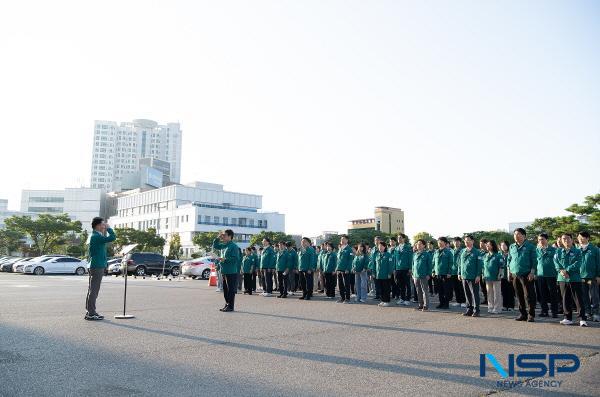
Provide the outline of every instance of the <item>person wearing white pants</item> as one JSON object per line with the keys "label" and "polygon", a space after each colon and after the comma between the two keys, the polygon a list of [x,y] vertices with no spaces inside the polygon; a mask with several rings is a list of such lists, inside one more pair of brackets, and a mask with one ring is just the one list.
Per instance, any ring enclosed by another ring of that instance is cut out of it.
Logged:
{"label": "person wearing white pants", "polygon": [[502,256],[498,251],[497,243],[493,240],[489,240],[486,244],[487,253],[483,256],[483,276],[486,282],[488,294],[488,313],[493,314],[498,314],[502,312],[503,303],[501,289],[502,263]]}

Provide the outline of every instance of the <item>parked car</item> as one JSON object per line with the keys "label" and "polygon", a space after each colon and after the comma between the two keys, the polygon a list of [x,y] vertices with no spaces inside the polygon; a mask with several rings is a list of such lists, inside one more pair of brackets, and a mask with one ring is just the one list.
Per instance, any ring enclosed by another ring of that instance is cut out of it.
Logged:
{"label": "parked car", "polygon": [[22,271],[27,274],[44,275],[42,274],[59,273],[83,275],[86,273],[86,261],[84,261],[74,257],[66,257],[58,257],[46,258],[39,262],[26,263]]}
{"label": "parked car", "polygon": [[[49,255],[44,255],[36,257],[30,258],[28,261],[29,263],[46,261],[52,258],[61,257],[66,257],[65,255],[53,254],[47,254]],[[13,272],[18,273],[23,273],[23,269],[25,264],[25,262],[20,261],[18,262],[13,262],[12,269]]]}
{"label": "parked car", "polygon": [[155,253],[141,252],[129,253],[122,259],[127,265],[127,270],[128,274],[133,274],[137,276],[143,276],[155,274],[159,276],[162,272],[164,263],[164,275],[168,275],[179,276],[180,272],[180,267],[181,261],[167,260],[165,262],[165,256]]}
{"label": "parked car", "polygon": [[112,259],[107,262],[107,274],[110,275],[114,275],[116,276],[121,274],[122,260],[122,258],[114,258],[116,259]]}
{"label": "parked car", "polygon": [[206,257],[202,257],[183,262],[181,267],[181,271],[182,275],[187,276],[194,278],[209,279],[211,266],[215,264],[215,258],[208,256],[204,256]]}
{"label": "parked car", "polygon": [[13,264],[14,264],[20,261],[25,258],[19,258],[11,257],[1,262],[0,267],[0,271],[5,272],[12,272],[13,270]]}

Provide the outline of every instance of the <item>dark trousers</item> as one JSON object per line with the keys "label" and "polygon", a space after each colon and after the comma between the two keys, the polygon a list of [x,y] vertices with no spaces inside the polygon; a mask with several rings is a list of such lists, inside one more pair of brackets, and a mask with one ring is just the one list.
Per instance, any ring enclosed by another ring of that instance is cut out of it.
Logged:
{"label": "dark trousers", "polygon": [[381,300],[383,302],[390,302],[391,286],[391,279],[376,279],[375,282],[376,286],[379,285]]}
{"label": "dark trousers", "polygon": [[313,290],[314,284],[313,274],[306,271],[301,271],[300,276],[300,282],[304,298],[308,298],[312,297]]}
{"label": "dark trousers", "polygon": [[522,317],[527,317],[528,315],[531,317],[535,317],[536,296],[535,293],[534,281],[530,281],[528,278],[528,275],[524,275],[520,276],[515,275],[513,279],[513,284],[518,301],[519,310]]}
{"label": "dark trousers", "polygon": [[97,314],[96,309],[96,300],[99,293],[100,288],[102,279],[104,274],[104,268],[89,268],[89,280],[88,291],[86,299],[86,308],[87,314],[92,315]]}
{"label": "dark trousers", "polygon": [[264,290],[262,291],[266,291],[265,279],[264,272],[261,268],[259,271],[258,269],[258,274],[259,286]]}
{"label": "dark trousers", "polygon": [[488,300],[487,293],[487,287],[484,279],[482,279],[480,280],[481,290],[484,296],[484,301],[486,304]]}
{"label": "dark trousers", "polygon": [[433,295],[435,290],[434,289],[433,278],[431,277],[427,280],[428,286],[428,287],[430,295]]}
{"label": "dark trousers", "polygon": [[479,283],[475,283],[475,280],[466,280],[462,280],[463,285],[464,293],[466,297],[468,311],[471,312],[475,311],[476,312],[480,312],[480,300],[479,287]]}
{"label": "dark trousers", "polygon": [[563,310],[565,319],[572,320],[572,315],[573,303],[575,303],[579,316],[578,314],[579,319],[585,321],[586,319],[585,309],[585,305],[583,299],[582,287],[581,282],[569,282],[569,283],[561,281],[559,283],[560,289],[563,299]]}
{"label": "dark trousers", "polygon": [[300,272],[298,272],[294,274],[295,281],[294,285],[293,292],[297,292],[297,290],[300,285]]}
{"label": "dark trousers", "polygon": [[351,294],[356,294],[355,285],[355,278],[351,273],[350,275],[350,281],[349,286],[350,284],[350,290]]}
{"label": "dark trousers", "polygon": [[539,289],[541,296],[541,309],[542,313],[548,313],[549,309],[548,305],[549,303],[552,314],[558,314],[558,292],[556,287],[557,281],[556,277],[538,277],[537,281],[538,283]]}
{"label": "dark trousers", "polygon": [[349,300],[350,298],[350,279],[351,274],[348,272],[338,272],[337,274],[339,293],[340,291],[340,296],[342,300]]}
{"label": "dark trousers", "polygon": [[278,280],[279,290],[281,296],[286,296],[288,295],[289,283],[288,276],[286,273],[285,275],[283,271],[277,271],[277,276]]}
{"label": "dark trousers", "polygon": [[449,281],[450,285],[448,299],[450,301],[455,297],[457,303],[461,304],[466,302],[463,285],[461,281],[459,280],[457,275],[452,275]]}
{"label": "dark trousers", "polygon": [[325,272],[323,273],[324,279],[324,287],[325,293],[327,297],[334,297],[335,295],[335,279],[333,273]]}
{"label": "dark trousers", "polygon": [[395,292],[393,292],[394,298],[401,299],[405,301],[410,299],[410,288],[409,283],[411,278],[408,274],[408,269],[404,269],[402,270],[396,270],[394,273],[394,286]]}
{"label": "dark trousers", "polygon": [[503,299],[503,304],[505,308],[514,309],[515,301],[515,297],[514,288],[512,284],[507,279],[503,278],[501,280],[501,291]]}
{"label": "dark trousers", "polygon": [[238,274],[235,273],[231,274],[222,274],[223,286],[223,292],[225,301],[227,306],[232,310],[234,309],[236,289],[237,289],[237,280]]}
{"label": "dark trousers", "polygon": [[243,276],[244,291],[249,294],[252,294],[253,288],[253,281],[252,283],[253,274],[251,273],[244,273]]}
{"label": "dark trousers", "polygon": [[449,308],[449,298],[452,288],[452,283],[451,278],[447,277],[447,275],[437,275],[435,281],[437,286],[439,296],[440,308]]}
{"label": "dark trousers", "polygon": [[256,291],[257,284],[256,286],[257,280],[257,275],[255,270],[252,274],[251,272],[251,284],[253,293],[255,291]]}
{"label": "dark trousers", "polygon": [[274,292],[273,291],[273,270],[271,269],[264,269],[266,290],[265,292],[270,293]]}

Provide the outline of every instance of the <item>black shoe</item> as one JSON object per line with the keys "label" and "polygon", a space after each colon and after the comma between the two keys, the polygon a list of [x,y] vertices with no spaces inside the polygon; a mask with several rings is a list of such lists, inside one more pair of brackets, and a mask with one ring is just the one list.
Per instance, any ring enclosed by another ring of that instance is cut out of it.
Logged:
{"label": "black shoe", "polygon": [[278,295],[277,298],[281,298],[284,296],[282,295]]}
{"label": "black shoe", "polygon": [[226,312],[232,312],[235,310],[229,307],[226,308],[225,308],[221,311]]}
{"label": "black shoe", "polygon": [[515,321],[526,321],[527,319],[527,318],[523,316],[518,316],[520,317],[515,318]]}
{"label": "black shoe", "polygon": [[463,316],[472,316],[474,312],[470,310],[469,310],[465,312],[464,311]]}
{"label": "black shoe", "polygon": [[228,305],[226,305],[222,308],[218,310],[221,311],[222,311],[222,312],[229,308]]}
{"label": "black shoe", "polygon": [[101,318],[97,315],[92,315],[86,314],[84,318],[85,320],[90,321],[98,321],[104,319],[102,318]]}
{"label": "black shoe", "polygon": [[539,314],[539,317],[549,317],[549,314],[547,312],[543,312]]}
{"label": "black shoe", "polygon": [[307,298],[303,296],[298,298],[300,300],[304,300]]}
{"label": "black shoe", "polygon": [[480,317],[480,313],[479,311],[475,311],[472,315],[472,317]]}
{"label": "black shoe", "polygon": [[246,295],[249,293],[246,291],[244,291],[243,294]]}
{"label": "black shoe", "polygon": [[310,300],[311,298],[311,296],[308,296],[304,299],[306,300]]}
{"label": "black shoe", "polygon": [[440,304],[436,306],[436,309],[442,309],[443,307],[444,306]]}
{"label": "black shoe", "polygon": [[286,295],[282,295],[281,298],[287,298],[287,293]]}
{"label": "black shoe", "polygon": [[529,316],[527,319],[527,322],[535,322],[535,320],[533,316]]}
{"label": "black shoe", "polygon": [[99,318],[101,320],[105,319],[104,318],[104,316],[97,313],[94,315]]}
{"label": "black shoe", "polygon": [[489,301],[485,300],[480,304],[485,305],[489,304],[488,303],[488,302]]}

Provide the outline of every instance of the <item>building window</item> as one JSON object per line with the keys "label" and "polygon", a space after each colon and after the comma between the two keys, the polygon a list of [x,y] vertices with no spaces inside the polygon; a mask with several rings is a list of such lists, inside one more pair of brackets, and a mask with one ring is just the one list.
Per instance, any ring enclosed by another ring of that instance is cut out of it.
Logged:
{"label": "building window", "polygon": [[252,227],[254,226],[254,219],[249,219],[249,226]]}
{"label": "building window", "polygon": [[231,220],[231,224],[235,226],[237,223],[237,218],[232,218]]}
{"label": "building window", "polygon": [[214,218],[214,222],[215,224],[219,224],[220,219],[218,218],[220,217],[215,216]]}
{"label": "building window", "polygon": [[205,216],[205,223],[210,223],[211,221],[211,216]]}
{"label": "building window", "polygon": [[229,223],[228,217],[223,217],[223,223],[224,225],[228,225],[229,224],[228,221]]}

